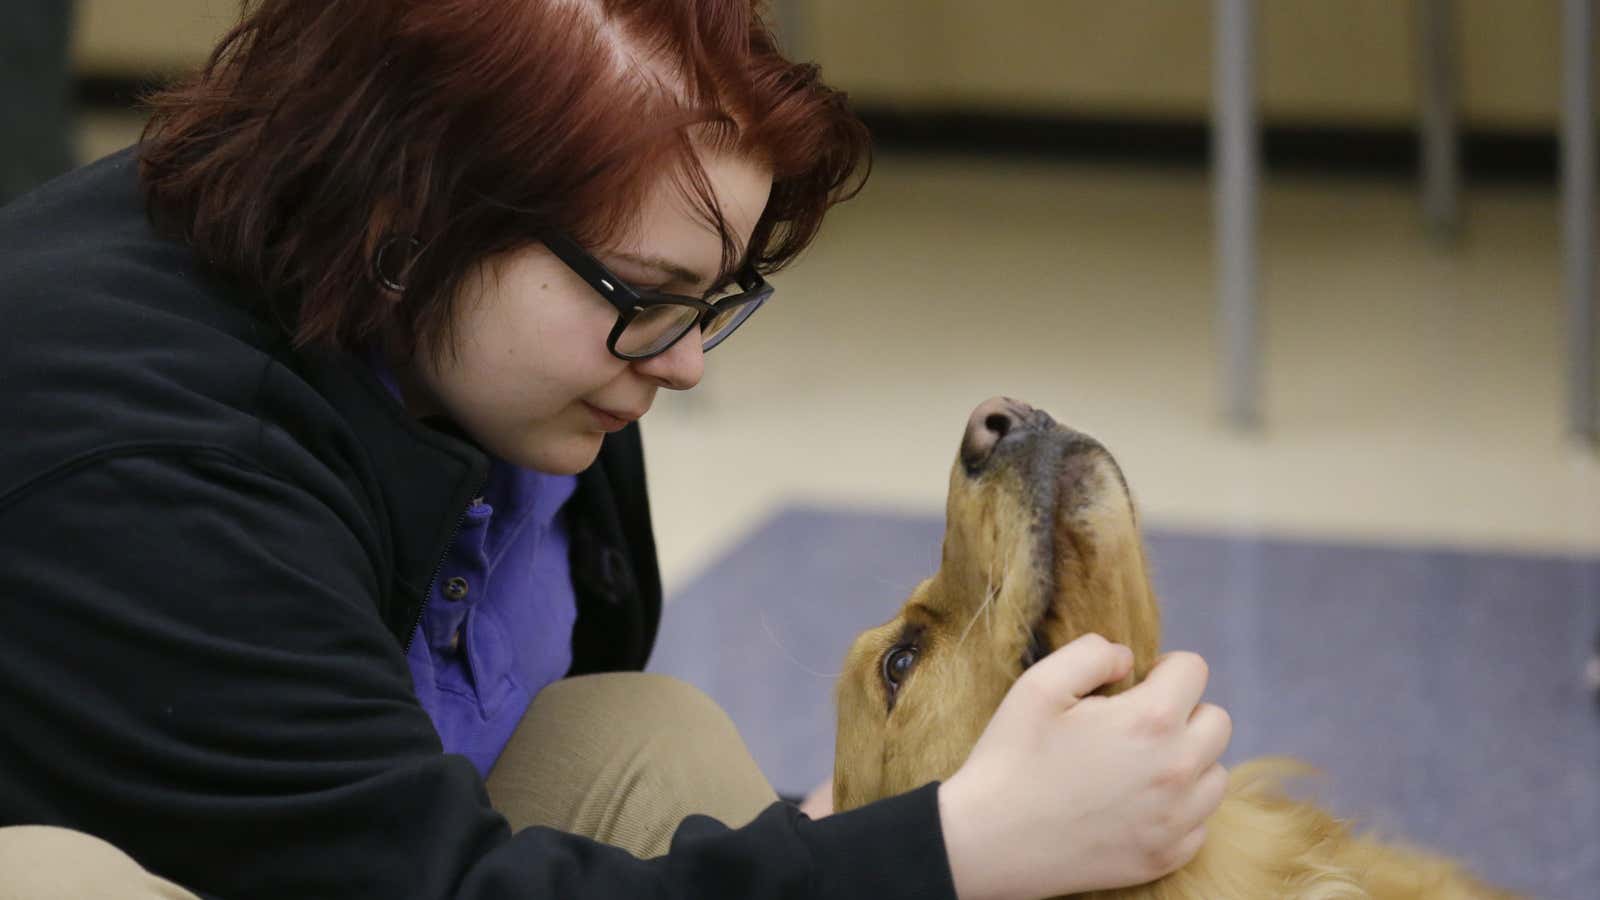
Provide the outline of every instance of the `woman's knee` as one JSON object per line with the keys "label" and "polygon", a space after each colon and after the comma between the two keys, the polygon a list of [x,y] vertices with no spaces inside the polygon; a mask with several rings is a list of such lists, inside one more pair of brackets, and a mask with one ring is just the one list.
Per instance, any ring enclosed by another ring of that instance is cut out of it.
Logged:
{"label": "woman's knee", "polygon": [[679,679],[655,673],[627,672],[583,676],[561,680],[545,688],[534,702],[583,715],[602,710],[609,712],[601,726],[610,725],[658,745],[681,742],[687,750],[698,744],[737,735],[736,727],[723,709],[699,688]]}
{"label": "woman's knee", "polygon": [[513,738],[508,753],[525,731],[578,748],[611,778],[649,779],[662,784],[663,789],[693,793],[709,784],[711,789],[730,772],[743,776],[758,772],[736,727],[724,710],[703,691],[679,679],[652,673],[608,673],[565,679],[548,686],[534,700],[524,725]]}
{"label": "woman's knee", "polygon": [[567,679],[546,687],[536,698],[488,780],[490,796],[514,826],[546,825],[589,835],[648,857],[664,851],[673,830],[686,814],[707,814],[734,827],[745,823],[777,798],[725,712],[701,690],[676,679],[654,674],[616,673]]}
{"label": "woman's knee", "polygon": [[86,833],[53,826],[28,825],[0,828],[0,900],[97,900],[101,898],[129,898],[133,900],[196,900],[194,894],[148,872],[124,852],[102,839]]}

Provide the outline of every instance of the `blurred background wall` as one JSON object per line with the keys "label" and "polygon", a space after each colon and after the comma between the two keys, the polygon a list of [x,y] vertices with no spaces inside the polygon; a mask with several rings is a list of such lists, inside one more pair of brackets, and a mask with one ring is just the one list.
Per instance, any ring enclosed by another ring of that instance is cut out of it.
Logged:
{"label": "blurred background wall", "polygon": [[[777,3],[779,20],[795,23],[793,42],[861,102],[918,108],[973,107],[1001,111],[1121,117],[1194,118],[1208,114],[1210,78],[1210,3],[1206,0],[854,0],[788,0]],[[1403,124],[1413,122],[1417,102],[1416,5],[1398,0],[1268,0],[1260,4],[1261,100],[1265,116],[1284,122]],[[1462,116],[1475,127],[1518,130],[1552,128],[1559,103],[1559,0],[1456,0],[1455,29],[1459,42]],[[196,66],[237,13],[231,0],[76,0],[80,20],[72,41],[75,70],[83,75],[148,77]]]}
{"label": "blurred background wall", "polygon": [[[1204,158],[1211,97],[1211,0],[991,0],[780,0],[770,5],[790,47],[820,63],[831,81],[847,89],[886,146],[972,144],[1064,153]],[[1405,0],[1269,0],[1259,4],[1257,87],[1269,158],[1291,164],[1305,157],[1361,168],[1411,166],[1419,97],[1422,17],[1418,3]],[[1467,163],[1483,172],[1555,170],[1554,134],[1560,102],[1560,0],[1452,0],[1449,16],[1455,55],[1456,93]],[[11,0],[20,5],[76,7],[70,55],[77,96],[107,112],[126,107],[132,91],[197,65],[236,16],[234,0]],[[972,135],[974,118],[988,134]]]}
{"label": "blurred background wall", "polygon": [[[812,0],[798,4],[811,48],[830,75],[867,101],[919,107],[966,106],[1008,111],[1114,117],[1193,118],[1209,114],[1211,5],[1207,0],[1126,0],[1122,2],[1012,0],[978,3],[955,0],[890,0],[864,3],[847,0]],[[1392,0],[1269,0],[1259,5],[1260,97],[1264,115],[1280,122],[1404,124],[1414,121],[1417,99],[1417,17],[1414,4]],[[1558,99],[1558,0],[1465,0],[1456,4],[1464,117],[1479,127],[1548,129],[1554,122]]]}

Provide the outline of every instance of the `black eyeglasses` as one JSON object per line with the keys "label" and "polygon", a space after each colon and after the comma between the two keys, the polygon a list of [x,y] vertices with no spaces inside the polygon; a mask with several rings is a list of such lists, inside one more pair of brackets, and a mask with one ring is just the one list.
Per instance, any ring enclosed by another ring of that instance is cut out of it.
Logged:
{"label": "black eyeglasses", "polygon": [[607,340],[608,351],[625,360],[643,360],[665,352],[697,325],[702,330],[702,351],[709,351],[728,337],[772,295],[774,288],[748,263],[734,278],[741,291],[710,301],[690,296],[633,288],[564,234],[554,232],[543,235],[544,244],[563,262],[617,308],[620,315]]}

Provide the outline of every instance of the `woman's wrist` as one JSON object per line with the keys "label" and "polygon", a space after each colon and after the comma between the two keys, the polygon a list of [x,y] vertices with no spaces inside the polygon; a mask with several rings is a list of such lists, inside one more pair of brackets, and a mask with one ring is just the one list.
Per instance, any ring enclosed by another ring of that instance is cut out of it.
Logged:
{"label": "woman's wrist", "polygon": [[983,846],[981,830],[973,827],[977,820],[973,813],[959,773],[938,787],[938,807],[945,848],[957,896],[961,900],[1015,900],[1017,895],[1006,892],[1000,881],[997,862],[989,848]]}

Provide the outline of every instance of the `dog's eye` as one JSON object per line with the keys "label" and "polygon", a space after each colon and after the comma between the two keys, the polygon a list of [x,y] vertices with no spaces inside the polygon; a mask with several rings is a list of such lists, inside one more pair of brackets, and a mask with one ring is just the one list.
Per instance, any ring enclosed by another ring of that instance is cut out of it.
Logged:
{"label": "dog's eye", "polygon": [[882,666],[883,679],[892,687],[898,687],[909,674],[917,659],[917,648],[913,645],[904,645],[893,648],[885,655]]}

